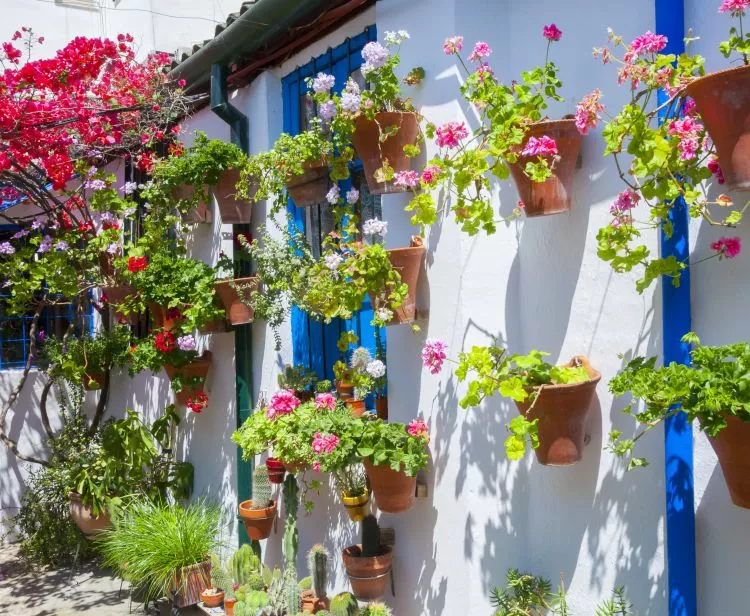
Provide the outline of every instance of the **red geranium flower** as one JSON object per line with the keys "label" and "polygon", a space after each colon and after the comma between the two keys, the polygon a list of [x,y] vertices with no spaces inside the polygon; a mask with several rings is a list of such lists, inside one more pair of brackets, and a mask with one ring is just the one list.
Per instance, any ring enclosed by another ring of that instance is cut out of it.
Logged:
{"label": "red geranium flower", "polygon": [[179,308],[174,307],[167,309],[166,314],[166,319],[171,320],[180,320],[183,316]]}
{"label": "red geranium flower", "polygon": [[208,406],[208,398],[204,391],[199,391],[195,398],[189,397],[186,405],[189,410],[195,413],[199,413]]}
{"label": "red geranium flower", "polygon": [[166,353],[170,353],[176,349],[176,340],[174,335],[169,331],[157,333],[154,337],[154,345],[157,350]]}
{"label": "red geranium flower", "polygon": [[134,273],[140,271],[145,270],[147,266],[147,261],[146,257],[129,257],[127,267],[130,272]]}

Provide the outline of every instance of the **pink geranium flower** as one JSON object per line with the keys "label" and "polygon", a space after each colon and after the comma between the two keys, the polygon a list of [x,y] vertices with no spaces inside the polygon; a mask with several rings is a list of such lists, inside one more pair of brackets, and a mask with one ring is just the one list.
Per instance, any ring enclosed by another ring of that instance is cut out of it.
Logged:
{"label": "pink geranium flower", "polygon": [[424,421],[418,418],[413,420],[408,424],[407,429],[408,434],[415,437],[421,438],[427,443],[429,442],[430,438],[428,427]]}
{"label": "pink geranium flower", "polygon": [[721,237],[710,245],[711,249],[717,252],[720,258],[725,257],[731,259],[739,255],[741,251],[741,237]]}
{"label": "pink geranium flower", "polygon": [[660,52],[666,47],[668,40],[666,36],[655,34],[648,30],[646,33],[636,38],[630,45],[624,57],[625,62],[629,63],[635,61],[640,57],[647,54],[655,54]]}
{"label": "pink geranium flower", "polygon": [[292,391],[283,389],[276,392],[272,397],[266,410],[266,417],[271,420],[273,420],[280,415],[288,414],[294,411],[300,404],[299,400]]}
{"label": "pink geranium flower", "polygon": [[434,182],[438,177],[441,171],[440,166],[432,165],[425,168],[422,172],[421,181],[426,184],[430,184]]}
{"label": "pink geranium flower", "polygon": [[396,173],[394,179],[394,185],[402,187],[416,187],[419,183],[419,175],[417,171],[410,170],[406,171],[401,171]]}
{"label": "pink geranium flower", "polygon": [[636,207],[640,200],[640,195],[632,190],[628,189],[619,193],[617,198],[609,211],[616,216],[628,211]]}
{"label": "pink geranium flower", "polygon": [[469,133],[467,128],[463,122],[451,121],[441,126],[436,129],[436,144],[441,147],[455,148],[459,146],[461,140],[467,137]]}
{"label": "pink geranium flower", "polygon": [[447,55],[454,55],[462,51],[463,45],[463,36],[454,36],[446,39],[443,45],[443,52]]}
{"label": "pink geranium flower", "polygon": [[335,396],[329,392],[318,394],[315,399],[315,405],[317,410],[328,410],[332,411],[335,410],[336,402]]}
{"label": "pink geranium flower", "polygon": [[719,12],[723,13],[730,12],[734,16],[739,16],[744,15],[745,10],[750,6],[750,0],[724,0],[722,4],[719,9]]}
{"label": "pink geranium flower", "polygon": [[604,108],[600,101],[602,94],[601,90],[597,88],[581,100],[577,106],[575,117],[576,126],[580,134],[586,135],[590,129],[595,128],[598,120],[601,118],[600,113]]}
{"label": "pink geranium flower", "polygon": [[315,432],[312,444],[312,449],[317,454],[329,454],[335,449],[339,442],[339,438],[334,434]]}
{"label": "pink geranium flower", "polygon": [[438,374],[441,370],[444,362],[448,354],[446,354],[448,347],[446,343],[438,339],[427,339],[424,346],[421,354],[424,367],[428,368],[433,375]]}
{"label": "pink geranium flower", "polygon": [[552,156],[558,153],[557,145],[554,139],[546,135],[544,135],[538,138],[532,136],[528,141],[522,152],[522,156]]}
{"label": "pink geranium flower", "polygon": [[476,43],[472,52],[467,59],[470,61],[475,61],[481,58],[489,57],[493,51],[486,42],[480,41]]}
{"label": "pink geranium flower", "polygon": [[725,179],[723,173],[718,161],[718,158],[714,156],[708,161],[707,166],[716,179],[718,184],[725,184]]}
{"label": "pink geranium flower", "polygon": [[562,31],[553,23],[548,25],[544,26],[543,31],[543,36],[550,41],[559,41],[562,36]]}

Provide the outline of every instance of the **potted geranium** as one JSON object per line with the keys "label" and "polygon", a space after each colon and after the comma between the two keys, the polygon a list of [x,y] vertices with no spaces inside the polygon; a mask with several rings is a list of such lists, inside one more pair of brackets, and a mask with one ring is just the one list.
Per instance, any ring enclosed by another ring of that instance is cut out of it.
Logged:
{"label": "potted geranium", "polygon": [[[718,457],[732,501],[739,507],[750,508],[750,422],[750,389],[747,384],[750,371],[750,343],[743,342],[714,347],[701,345],[696,335],[691,333],[683,337],[683,342],[693,344],[690,365],[671,363],[667,366],[656,367],[656,358],[638,357],[630,361],[620,373],[609,382],[610,392],[616,395],[630,395],[633,399],[622,412],[633,416],[643,427],[634,438],[623,438],[621,431],[612,431],[608,448],[618,455],[630,457],[629,468],[645,466],[648,462],[643,458],[633,456],[634,446],[641,437],[666,419],[684,412],[689,422],[697,419],[699,429],[707,435]],[[632,409],[641,400],[644,406],[638,412]]]}
{"label": "potted geranium", "polygon": [[365,399],[375,388],[375,379],[383,375],[384,365],[382,361],[373,359],[368,349],[360,346],[353,350],[348,365],[342,361],[338,361],[334,364],[333,369],[336,380],[336,387],[340,397],[350,409],[353,416],[360,417],[366,412]]}
{"label": "potted geranium", "polygon": [[392,566],[393,552],[391,546],[382,545],[380,531],[377,520],[374,515],[367,515],[362,522],[362,535],[361,544],[349,546],[343,550],[343,557],[344,565],[352,587],[352,591],[355,597],[360,600],[368,600],[380,598],[385,594],[389,581],[389,576]]}
{"label": "potted geranium", "polygon": [[277,378],[279,388],[293,391],[296,397],[302,402],[310,401],[315,395],[315,388],[318,381],[317,374],[312,370],[302,365],[294,365],[286,364]]}

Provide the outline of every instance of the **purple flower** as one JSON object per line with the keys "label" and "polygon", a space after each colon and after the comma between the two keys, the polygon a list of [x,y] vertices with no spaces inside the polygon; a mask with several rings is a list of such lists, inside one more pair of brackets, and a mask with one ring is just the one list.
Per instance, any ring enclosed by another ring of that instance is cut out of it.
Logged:
{"label": "purple flower", "polygon": [[337,183],[333,185],[328,192],[326,196],[327,201],[332,205],[336,205],[338,203],[340,196],[340,189]]}
{"label": "purple flower", "polygon": [[55,249],[58,251],[63,252],[68,250],[69,249],[69,245],[66,241],[60,240],[55,245]]}
{"label": "purple flower", "polygon": [[44,329],[40,329],[37,333],[36,338],[36,343],[40,345],[44,343],[46,339],[46,333]]}
{"label": "purple flower", "polygon": [[387,49],[377,42],[371,42],[363,47],[361,54],[365,61],[361,68],[361,72],[365,75],[370,72],[384,66],[388,59],[389,53]]}
{"label": "purple flower", "polygon": [[356,204],[359,199],[360,193],[356,188],[352,187],[346,194],[346,202],[351,205]]}
{"label": "purple flower", "polygon": [[182,336],[177,338],[177,344],[181,351],[194,351],[196,348],[196,342],[193,336],[189,334]]}
{"label": "purple flower", "polygon": [[326,122],[330,122],[334,118],[336,114],[336,108],[335,104],[332,100],[328,100],[320,105],[318,110],[318,114],[321,119]]}
{"label": "purple flower", "polygon": [[119,244],[117,243],[112,243],[107,246],[106,252],[111,255],[116,255],[119,251]]}
{"label": "purple flower", "polygon": [[337,270],[343,259],[338,253],[332,253],[324,257],[324,261],[326,266],[329,270],[333,271]]}
{"label": "purple flower", "polygon": [[42,229],[44,225],[37,219],[36,219],[32,222],[31,227],[32,230],[37,230]]}
{"label": "purple flower", "polygon": [[37,253],[42,254],[47,252],[52,249],[52,239],[50,235],[45,235],[42,241],[38,246]]}
{"label": "purple flower", "polygon": [[107,184],[104,180],[98,179],[94,179],[86,182],[85,187],[94,191],[103,190],[107,188]]}
{"label": "purple flower", "polygon": [[343,110],[348,112],[352,114],[356,113],[360,110],[361,104],[361,98],[359,93],[349,92],[351,91],[346,91],[342,93],[341,101],[341,105]]}
{"label": "purple flower", "polygon": [[10,237],[13,239],[20,239],[28,235],[29,235],[30,231],[27,229],[22,229],[17,232]]}
{"label": "purple flower", "polygon": [[11,255],[15,254],[16,250],[11,244],[11,243],[7,241],[0,243],[0,254],[5,255]]}
{"label": "purple flower", "polygon": [[138,187],[138,183],[136,182],[132,182],[128,181],[130,182],[125,182],[125,183],[121,188],[121,189],[125,195],[129,195],[135,192],[135,191]]}
{"label": "purple flower", "polygon": [[321,72],[320,71],[314,79],[313,78],[312,87],[313,91],[318,94],[322,93],[326,93],[330,91],[333,87],[335,83],[335,77],[331,75]]}

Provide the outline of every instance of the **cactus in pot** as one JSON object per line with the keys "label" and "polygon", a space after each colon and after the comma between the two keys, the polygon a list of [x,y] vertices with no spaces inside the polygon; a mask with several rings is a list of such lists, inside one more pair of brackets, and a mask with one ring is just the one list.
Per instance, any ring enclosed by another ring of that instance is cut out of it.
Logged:
{"label": "cactus in pot", "polygon": [[300,588],[295,567],[292,565],[285,570],[283,583],[286,612],[289,615],[295,615],[302,609],[302,601]]}
{"label": "cactus in pot", "polygon": [[268,468],[264,465],[259,465],[253,470],[252,485],[252,504],[251,508],[255,510],[267,508],[270,501],[271,501],[272,489],[271,483],[268,476]]}
{"label": "cactus in pot", "polygon": [[285,563],[287,567],[296,567],[296,561],[298,546],[299,536],[297,524],[297,518],[299,499],[299,487],[296,479],[293,475],[288,475],[285,480],[283,490],[283,497],[285,512],[285,524],[283,542],[283,552]]}
{"label": "cactus in pot", "polygon": [[321,599],[326,597],[327,577],[328,560],[330,555],[324,546],[320,544],[316,544],[311,549],[308,555],[308,563],[310,574],[312,577],[312,590],[315,597]]}
{"label": "cactus in pot", "polygon": [[241,502],[239,506],[239,512],[244,524],[248,537],[254,541],[264,540],[270,536],[273,526],[273,522],[277,513],[277,507],[276,502],[272,500],[272,489],[266,465],[259,465],[253,470],[252,485],[252,499]]}
{"label": "cactus in pot", "polygon": [[380,602],[370,602],[365,608],[362,612],[362,616],[393,616],[393,611],[389,607],[384,604]]}
{"label": "cactus in pot", "polygon": [[367,515],[362,522],[362,557],[377,557],[380,553],[380,547],[381,543],[380,530],[376,517],[373,515]]}
{"label": "cactus in pot", "polygon": [[350,592],[342,592],[331,599],[330,612],[332,616],[359,616],[359,607],[356,599]]}

